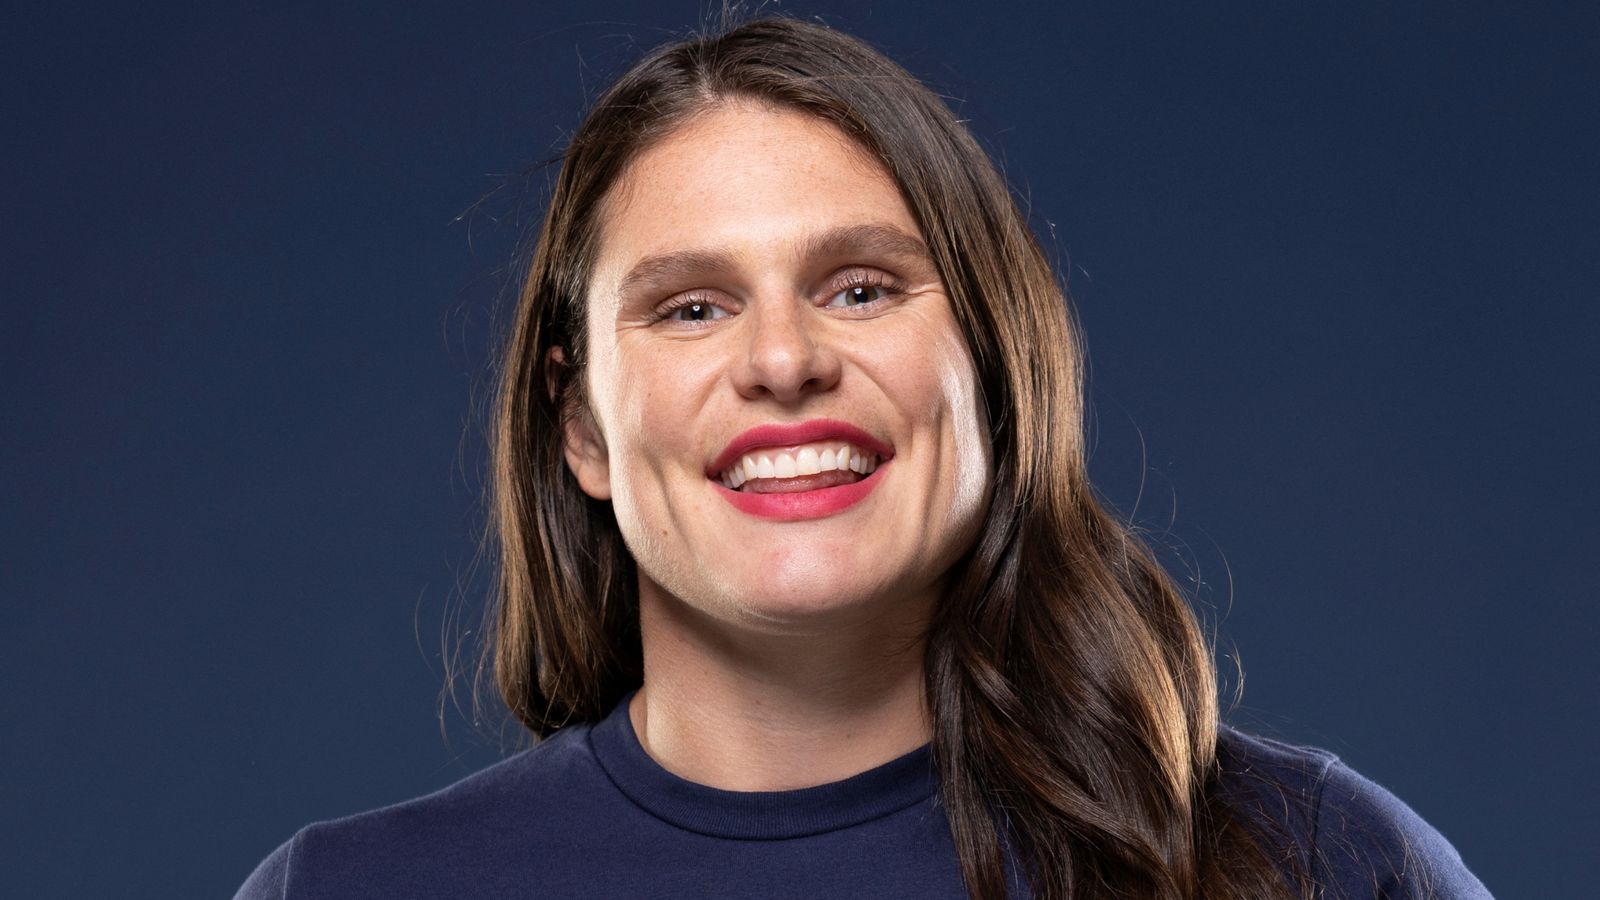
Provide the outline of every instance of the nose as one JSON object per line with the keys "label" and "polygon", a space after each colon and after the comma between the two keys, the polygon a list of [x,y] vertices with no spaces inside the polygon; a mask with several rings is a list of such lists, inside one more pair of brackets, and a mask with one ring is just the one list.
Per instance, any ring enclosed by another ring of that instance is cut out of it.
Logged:
{"label": "nose", "polygon": [[771,399],[783,403],[795,403],[811,395],[832,389],[838,383],[841,368],[840,359],[817,310],[791,296],[752,303],[745,313],[745,340],[733,368],[732,379],[738,392],[748,399]]}

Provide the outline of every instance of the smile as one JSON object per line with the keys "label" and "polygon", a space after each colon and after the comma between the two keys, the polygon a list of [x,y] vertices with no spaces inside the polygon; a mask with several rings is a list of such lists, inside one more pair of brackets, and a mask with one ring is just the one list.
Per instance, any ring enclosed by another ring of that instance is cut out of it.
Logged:
{"label": "smile", "polygon": [[802,491],[857,482],[877,469],[879,462],[878,455],[843,442],[824,442],[789,448],[760,450],[746,453],[718,475],[717,480],[729,490],[746,490],[759,493]]}
{"label": "smile", "polygon": [[851,424],[832,420],[812,420],[807,422],[762,425],[745,431],[729,443],[707,470],[707,477],[719,488],[718,493],[743,512],[768,519],[789,520],[816,518],[839,512],[864,499],[881,480],[880,470],[895,454],[889,445]]}

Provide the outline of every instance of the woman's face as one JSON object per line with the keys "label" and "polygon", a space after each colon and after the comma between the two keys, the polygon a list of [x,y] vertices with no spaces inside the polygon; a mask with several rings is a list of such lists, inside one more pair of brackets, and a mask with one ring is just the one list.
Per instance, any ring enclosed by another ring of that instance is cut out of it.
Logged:
{"label": "woman's face", "polygon": [[722,621],[775,633],[847,624],[932,602],[949,567],[973,540],[989,493],[990,448],[972,360],[914,219],[887,172],[832,126],[809,115],[732,102],[707,111],[648,149],[633,162],[602,208],[599,252],[587,300],[587,410],[567,430],[567,459],[586,494],[609,501],[641,574],[641,592],[660,591]]}

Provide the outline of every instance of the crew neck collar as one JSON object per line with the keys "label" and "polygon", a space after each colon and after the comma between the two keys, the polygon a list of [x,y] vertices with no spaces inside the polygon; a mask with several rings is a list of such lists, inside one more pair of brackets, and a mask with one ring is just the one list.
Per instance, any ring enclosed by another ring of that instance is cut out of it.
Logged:
{"label": "crew neck collar", "polygon": [[715,837],[751,840],[775,840],[810,836],[852,827],[893,813],[933,796],[937,787],[930,744],[842,781],[796,790],[744,792],[717,789],[684,779],[666,770],[643,750],[628,713],[632,692],[590,731],[590,743],[597,760],[618,789],[636,804],[661,819],[680,828]]}

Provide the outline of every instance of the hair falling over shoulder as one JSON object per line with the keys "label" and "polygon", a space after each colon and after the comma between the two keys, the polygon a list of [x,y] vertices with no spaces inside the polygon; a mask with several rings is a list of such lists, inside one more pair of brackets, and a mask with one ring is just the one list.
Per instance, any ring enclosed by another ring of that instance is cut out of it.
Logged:
{"label": "hair falling over shoulder", "polygon": [[[887,168],[922,227],[972,352],[987,405],[995,465],[993,498],[979,538],[956,568],[927,638],[926,683],[943,798],[970,896],[983,900],[1007,897],[1007,858],[1015,858],[1036,898],[1278,898],[1310,896],[1304,865],[1246,810],[1232,807],[1217,789],[1218,706],[1213,657],[1189,604],[1138,538],[1101,508],[1088,481],[1084,447],[1082,353],[1064,292],[994,164],[941,100],[908,73],[861,41],[819,24],[768,17],[660,48],[639,61],[599,97],[568,146],[509,335],[494,419],[492,519],[501,565],[484,660],[510,710],[536,735],[601,717],[642,679],[636,572],[608,508],[582,494],[564,466],[561,422],[582,409],[583,298],[596,251],[597,218],[606,193],[640,150],[707,107],[737,97],[815,114],[849,134]],[[544,362],[559,347],[567,363],[553,371]]]}

